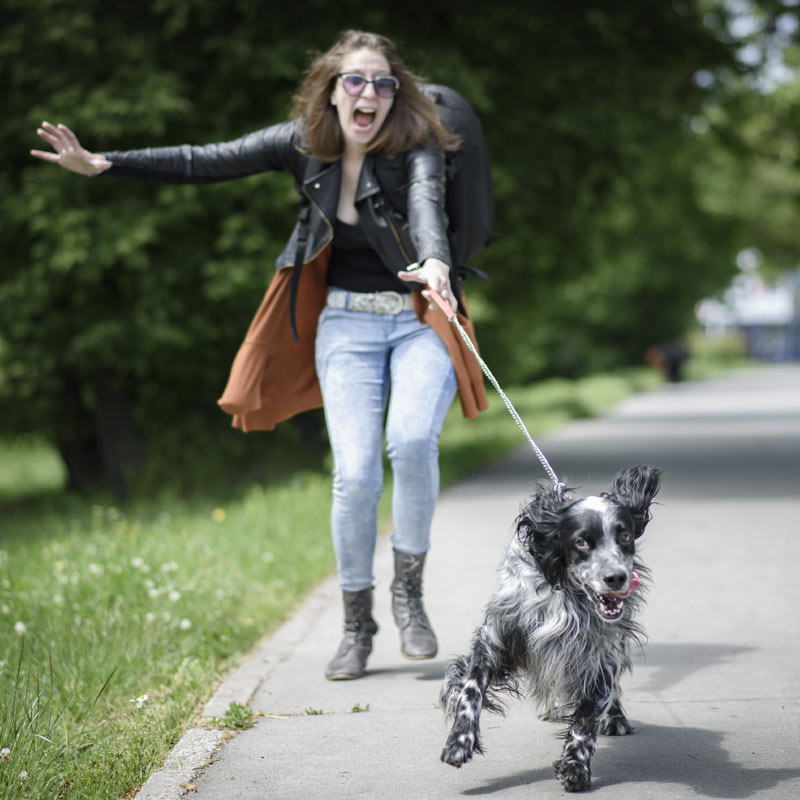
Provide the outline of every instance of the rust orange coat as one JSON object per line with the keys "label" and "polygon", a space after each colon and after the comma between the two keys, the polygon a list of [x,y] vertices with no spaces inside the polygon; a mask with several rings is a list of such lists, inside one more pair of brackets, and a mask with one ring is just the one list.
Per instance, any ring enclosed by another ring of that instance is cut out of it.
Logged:
{"label": "rust orange coat", "polygon": [[[299,413],[322,406],[322,398],[315,368],[314,351],[317,320],[325,304],[327,290],[326,275],[331,247],[327,246],[313,261],[303,265],[297,297],[296,317],[299,342],[292,338],[289,321],[289,297],[291,269],[285,268],[277,271],[248,330],[245,338],[234,360],[227,385],[219,402],[222,409],[233,416],[233,426],[245,431],[272,430],[276,424]],[[419,289],[412,296],[418,318],[437,332],[447,347],[455,369],[462,412],[465,417],[473,418],[488,406],[481,369],[459,334],[438,307],[433,311]],[[459,321],[476,345],[474,328],[467,316],[458,313]]]}

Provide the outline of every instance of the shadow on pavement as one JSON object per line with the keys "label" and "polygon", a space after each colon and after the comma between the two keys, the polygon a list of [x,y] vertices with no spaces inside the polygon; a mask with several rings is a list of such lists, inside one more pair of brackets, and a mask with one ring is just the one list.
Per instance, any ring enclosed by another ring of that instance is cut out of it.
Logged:
{"label": "shadow on pavement", "polygon": [[[592,762],[593,774],[592,789],[598,789],[623,784],[654,783],[685,788],[665,794],[665,798],[699,796],[732,800],[748,798],[782,783],[800,777],[800,768],[762,768],[748,766],[732,761],[729,754],[722,745],[723,734],[709,729],[645,725],[634,736],[614,738],[601,737],[598,750]],[[463,791],[463,796],[486,796],[513,788],[556,780],[552,768],[538,768],[518,772]]]}
{"label": "shadow on pavement", "polygon": [[640,665],[655,667],[656,671],[650,676],[648,682],[637,687],[637,691],[646,692],[661,692],[681,682],[694,673],[707,668],[728,663],[739,655],[758,649],[750,646],[698,643],[648,643],[643,650],[634,654],[635,669]]}

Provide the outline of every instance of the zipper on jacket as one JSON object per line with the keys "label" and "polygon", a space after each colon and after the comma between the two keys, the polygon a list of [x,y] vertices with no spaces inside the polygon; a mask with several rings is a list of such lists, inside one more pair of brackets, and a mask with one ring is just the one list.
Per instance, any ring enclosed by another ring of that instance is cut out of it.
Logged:
{"label": "zipper on jacket", "polygon": [[392,232],[403,257],[407,265],[411,264],[412,262],[391,219],[385,206],[385,200],[379,196],[375,203],[376,208],[379,211],[386,221],[388,226]]}

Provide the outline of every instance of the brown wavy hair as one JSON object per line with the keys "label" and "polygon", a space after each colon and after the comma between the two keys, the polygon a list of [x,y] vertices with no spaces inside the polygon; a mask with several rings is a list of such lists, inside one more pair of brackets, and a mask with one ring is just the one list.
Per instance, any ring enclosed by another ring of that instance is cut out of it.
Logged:
{"label": "brown wavy hair", "polygon": [[413,74],[404,63],[394,43],[386,37],[369,32],[346,30],[341,33],[332,47],[326,52],[315,57],[293,99],[290,116],[302,119],[308,142],[304,148],[319,160],[328,162],[340,159],[344,150],[344,140],[335,107],[329,102],[345,56],[357,50],[368,49],[384,55],[392,72],[399,82],[399,89],[389,113],[380,130],[367,147],[367,152],[391,156],[436,142],[445,150],[457,149],[461,140],[443,126],[436,111],[434,103],[419,90],[417,83],[421,78]]}

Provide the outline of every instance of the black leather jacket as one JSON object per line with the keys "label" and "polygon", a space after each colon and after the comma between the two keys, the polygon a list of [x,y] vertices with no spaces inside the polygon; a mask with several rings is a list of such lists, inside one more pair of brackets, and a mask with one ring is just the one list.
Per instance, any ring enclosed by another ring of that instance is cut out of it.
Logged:
{"label": "black leather jacket", "polygon": [[[228,142],[197,146],[188,145],[102,153],[113,165],[105,174],[172,183],[208,183],[234,179],[265,171],[287,171],[293,175],[302,198],[309,203],[307,244],[303,264],[312,261],[332,240],[341,180],[341,162],[324,163],[300,151],[302,135],[298,121],[289,121],[265,128]],[[395,273],[433,256],[451,265],[445,207],[445,160],[441,148],[430,146],[405,153],[393,158],[368,155],[364,162],[357,186],[355,202],[365,234],[384,264]],[[276,264],[277,269],[295,264],[300,226],[299,220]],[[458,291],[454,270],[451,266],[451,285]]]}

